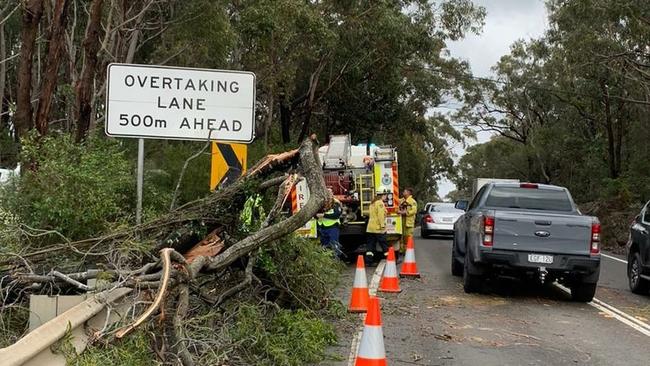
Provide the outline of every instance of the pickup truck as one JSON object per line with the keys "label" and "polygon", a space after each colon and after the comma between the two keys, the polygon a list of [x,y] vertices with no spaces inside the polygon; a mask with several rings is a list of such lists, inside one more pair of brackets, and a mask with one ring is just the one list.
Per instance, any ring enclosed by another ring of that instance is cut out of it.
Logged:
{"label": "pickup truck", "polygon": [[543,284],[557,281],[571,289],[571,296],[574,301],[587,302],[593,300],[600,271],[600,223],[596,217],[581,215],[566,188],[549,185],[526,183],[505,183],[493,182],[482,187],[468,206],[466,201],[458,201],[455,206],[466,211],[455,224],[451,264],[452,275],[463,276],[463,286],[466,293],[481,291],[485,278],[492,276],[538,277]]}

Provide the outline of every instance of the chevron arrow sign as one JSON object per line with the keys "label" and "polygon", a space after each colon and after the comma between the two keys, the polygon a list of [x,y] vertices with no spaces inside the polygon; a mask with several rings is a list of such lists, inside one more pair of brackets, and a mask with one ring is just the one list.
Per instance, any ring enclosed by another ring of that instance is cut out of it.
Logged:
{"label": "chevron arrow sign", "polygon": [[213,142],[211,153],[211,166],[210,189],[214,190],[220,187],[229,185],[240,177],[246,171],[247,149],[247,145],[243,144],[235,144],[217,143]]}

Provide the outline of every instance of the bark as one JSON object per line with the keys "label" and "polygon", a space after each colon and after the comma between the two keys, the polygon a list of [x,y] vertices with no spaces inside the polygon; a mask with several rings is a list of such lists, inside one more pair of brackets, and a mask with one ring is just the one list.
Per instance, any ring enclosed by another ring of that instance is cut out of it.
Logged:
{"label": "bark", "polygon": [[326,64],[322,58],[316,70],[311,74],[310,79],[308,95],[305,116],[302,127],[301,132],[299,136],[299,141],[304,139],[307,135],[309,131],[311,119],[315,102],[315,96],[318,86],[320,76]]}
{"label": "bark", "polygon": [[619,177],[619,170],[617,166],[616,149],[616,140],[613,123],[611,109],[611,101],[607,87],[605,83],[601,81],[602,101],[604,106],[605,118],[605,126],[607,135],[608,151],[608,163],[610,174],[610,178],[615,179]]}
{"label": "bark", "polygon": [[271,86],[267,98],[267,105],[268,111],[264,127],[264,142],[265,150],[268,150],[269,144],[269,137],[271,125],[273,120],[274,106],[274,95],[273,86]]}
{"label": "bark", "polygon": [[84,139],[89,128],[92,112],[92,108],[93,84],[98,63],[98,52],[101,46],[100,41],[102,11],[103,7],[103,0],[93,0],[90,10],[90,18],[87,26],[83,43],[84,53],[84,62],[82,70],[82,74],[76,86],[76,113],[75,117],[77,124],[76,142],[80,142]]}
{"label": "bark", "polygon": [[22,137],[29,130],[33,127],[31,100],[33,57],[36,37],[43,10],[43,0],[28,0],[23,5],[23,14],[20,40],[21,46],[17,80],[16,112],[15,119],[17,136]]}
{"label": "bark", "polygon": [[68,15],[69,4],[70,0],[56,0],[51,27],[50,27],[48,43],[49,43],[48,54],[45,63],[45,70],[42,84],[40,90],[40,95],[35,124],[37,129],[41,135],[47,135],[49,124],[49,116],[52,102],[56,88],[59,68],[62,50],[64,46],[64,39]]}
{"label": "bark", "polygon": [[280,106],[280,115],[281,129],[282,143],[286,144],[290,143],[291,139],[290,133],[291,123],[291,110],[289,105],[286,99],[286,95],[283,91],[279,96]]}

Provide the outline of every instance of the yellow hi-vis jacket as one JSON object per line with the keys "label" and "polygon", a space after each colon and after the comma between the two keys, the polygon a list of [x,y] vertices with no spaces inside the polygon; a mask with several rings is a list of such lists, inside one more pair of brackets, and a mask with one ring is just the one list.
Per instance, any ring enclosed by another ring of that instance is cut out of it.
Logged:
{"label": "yellow hi-vis jacket", "polygon": [[406,212],[404,216],[405,219],[404,222],[405,227],[410,228],[415,227],[415,220],[417,212],[417,203],[411,195],[408,199],[400,199],[400,208],[404,207]]}
{"label": "yellow hi-vis jacket", "polygon": [[385,226],[386,214],[386,210],[384,204],[382,200],[378,200],[371,204],[369,208],[369,219],[366,232],[371,233],[383,233],[386,231]]}

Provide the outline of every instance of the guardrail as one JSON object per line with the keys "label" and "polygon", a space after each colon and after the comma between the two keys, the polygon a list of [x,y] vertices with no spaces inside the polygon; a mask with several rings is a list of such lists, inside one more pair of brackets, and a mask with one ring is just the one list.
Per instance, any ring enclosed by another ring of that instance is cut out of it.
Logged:
{"label": "guardrail", "polygon": [[108,311],[104,311],[109,304],[114,304],[132,291],[128,288],[119,288],[114,290],[97,293],[66,311],[62,314],[48,321],[23,337],[15,343],[5,348],[0,349],[0,365],[5,366],[13,366],[24,365],[28,366],[45,365],[49,366],[66,365],[66,361],[64,355],[52,353],[50,347],[65,336],[68,331],[72,333],[72,343],[78,353],[84,350],[89,337],[83,328],[86,323],[99,325],[95,327],[100,329],[107,322],[110,315]]}

